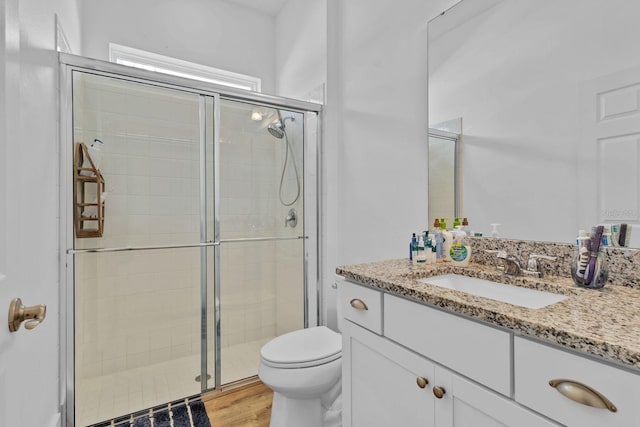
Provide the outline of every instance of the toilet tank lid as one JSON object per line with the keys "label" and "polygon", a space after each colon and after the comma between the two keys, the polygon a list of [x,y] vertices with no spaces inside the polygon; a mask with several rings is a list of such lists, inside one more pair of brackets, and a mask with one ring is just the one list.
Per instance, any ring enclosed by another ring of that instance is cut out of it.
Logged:
{"label": "toilet tank lid", "polygon": [[336,354],[341,353],[342,345],[341,335],[324,326],[319,326],[290,332],[277,337],[270,341],[261,348],[261,356],[264,360],[280,364],[297,363],[316,361],[321,361],[325,359],[333,359]]}

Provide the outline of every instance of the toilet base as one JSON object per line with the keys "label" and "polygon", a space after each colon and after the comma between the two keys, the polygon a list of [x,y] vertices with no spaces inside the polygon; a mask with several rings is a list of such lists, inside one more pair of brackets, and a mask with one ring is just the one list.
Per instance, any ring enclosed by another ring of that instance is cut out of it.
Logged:
{"label": "toilet base", "polygon": [[322,406],[320,398],[300,399],[292,399],[274,391],[271,415],[270,427],[322,427]]}

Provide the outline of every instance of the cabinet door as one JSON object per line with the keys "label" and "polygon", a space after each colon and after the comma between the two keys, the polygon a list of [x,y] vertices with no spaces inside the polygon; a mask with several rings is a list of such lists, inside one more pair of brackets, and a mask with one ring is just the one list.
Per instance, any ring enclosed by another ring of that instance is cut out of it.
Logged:
{"label": "cabinet door", "polygon": [[470,381],[443,368],[436,367],[434,384],[432,388],[439,387],[444,393],[440,399],[436,397],[435,408],[435,425],[439,427],[522,427],[553,426],[559,426],[536,414],[508,399]]}
{"label": "cabinet door", "polygon": [[[344,401],[343,420],[344,427],[387,427],[391,426],[414,427],[424,427],[433,426],[433,409],[434,401],[431,389],[434,368],[433,364],[411,352],[353,324],[346,322],[343,332],[343,397]],[[422,388],[418,385],[418,378],[422,378],[429,383]]]}
{"label": "cabinet door", "polygon": [[[541,413],[570,427],[631,426],[636,427],[640,426],[640,376],[596,361],[527,339],[517,337],[514,342],[515,368],[515,397],[517,401]],[[604,407],[597,407],[597,403],[605,403],[604,399],[615,406],[615,410]]]}

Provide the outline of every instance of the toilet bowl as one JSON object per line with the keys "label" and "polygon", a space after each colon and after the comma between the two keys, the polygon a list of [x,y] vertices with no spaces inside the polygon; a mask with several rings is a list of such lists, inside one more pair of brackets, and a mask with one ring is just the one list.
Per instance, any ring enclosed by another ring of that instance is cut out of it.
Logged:
{"label": "toilet bowl", "polygon": [[341,335],[324,326],[320,326],[290,332],[275,338],[262,347],[259,374],[260,379],[274,391],[270,427],[320,427],[340,425],[338,416],[327,409],[340,398],[341,386],[341,366],[342,346]]}

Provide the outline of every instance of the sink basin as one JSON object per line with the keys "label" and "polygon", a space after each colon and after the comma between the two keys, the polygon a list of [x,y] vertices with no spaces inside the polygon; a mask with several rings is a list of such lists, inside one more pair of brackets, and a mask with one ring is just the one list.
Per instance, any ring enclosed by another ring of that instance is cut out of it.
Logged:
{"label": "sink basin", "polygon": [[488,280],[475,278],[454,274],[447,274],[418,280],[418,281],[445,288],[460,291],[474,295],[527,308],[536,309],[545,307],[563,300],[567,298],[566,296],[513,285],[499,283]]}

